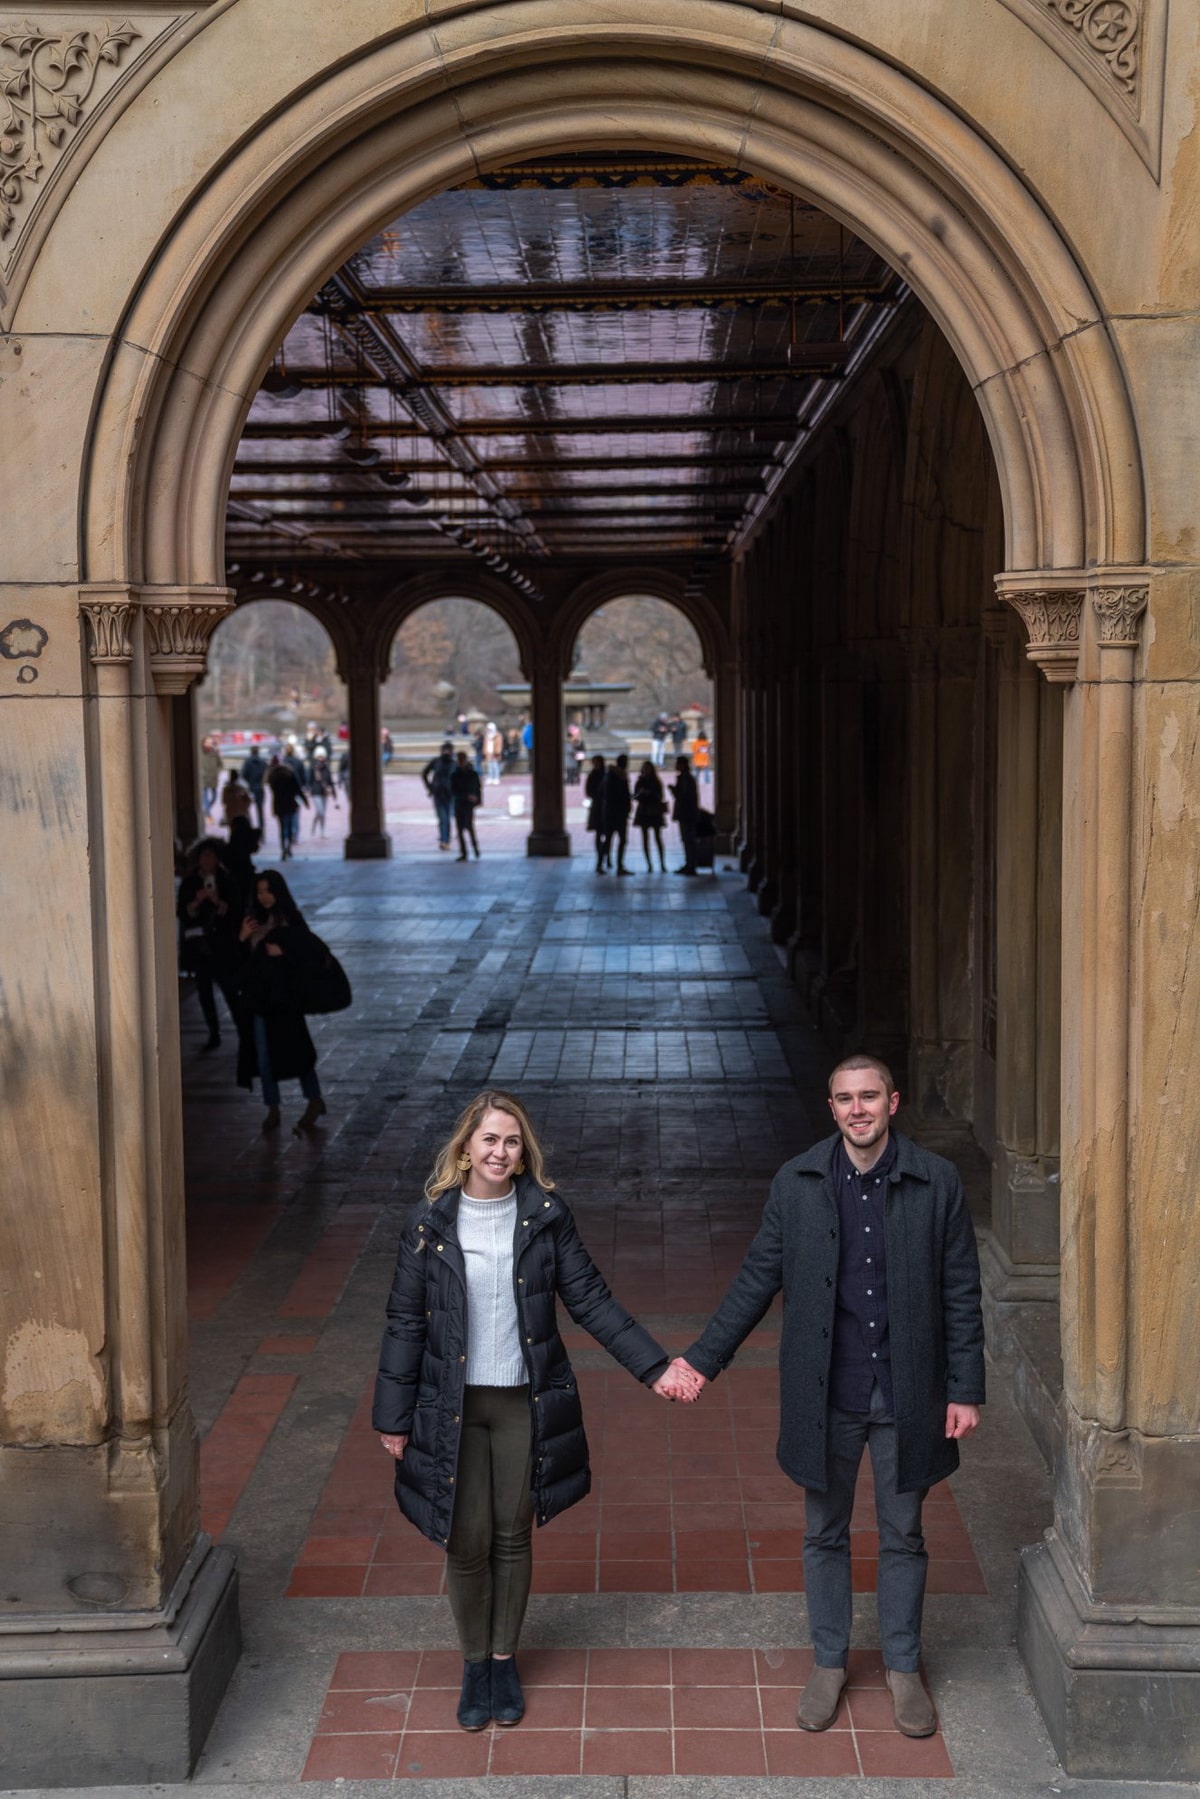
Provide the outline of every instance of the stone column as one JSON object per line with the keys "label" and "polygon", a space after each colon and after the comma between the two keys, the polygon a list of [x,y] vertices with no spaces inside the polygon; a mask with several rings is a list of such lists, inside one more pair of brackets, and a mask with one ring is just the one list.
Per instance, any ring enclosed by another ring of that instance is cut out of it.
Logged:
{"label": "stone column", "polygon": [[714,700],[714,789],[718,851],[728,854],[733,848],[737,831],[741,774],[741,741],[743,726],[740,714],[742,697],[737,672],[732,659],[726,658],[713,672]]}
{"label": "stone column", "polygon": [[[1194,751],[1200,720],[1191,624],[1198,598],[1186,573],[1106,568],[1056,585],[1010,575],[1001,585],[1030,629],[1029,657],[1068,686],[1064,701],[1062,1255],[1063,1376],[1053,1529],[1022,1559],[1017,1637],[1052,1737],[1069,1771],[1079,1775],[1190,1779],[1200,1774],[1200,1561],[1196,1495],[1200,1490],[1200,1363],[1194,1278],[1200,1259],[1200,1124],[1193,1093],[1200,977],[1193,966],[1200,806]],[[1154,626],[1139,642],[1148,599]]]}
{"label": "stone column", "polygon": [[1010,609],[985,613],[984,627],[998,660],[996,807],[996,1107],[991,1229],[981,1246],[992,1354],[1004,1353],[1014,1302],[1052,1303],[1058,1299],[1060,1182],[1059,1178],[1062,769],[1062,683],[1045,681],[1021,650],[1019,627]]}
{"label": "stone column", "polygon": [[531,673],[531,715],[533,727],[532,766],[533,821],[527,840],[528,857],[563,857],[571,854],[570,836],[565,826],[562,672],[553,646],[541,645],[537,653]]}
{"label": "stone column", "polygon": [[0,1343],[0,1526],[6,1571],[0,1643],[0,1732],[5,1776],[19,1786],[184,1779],[194,1763],[239,1650],[233,1557],[198,1533],[196,1438],[186,1394],[186,1282],[173,874],[170,701],[202,670],[205,642],[229,602],[225,590],[112,587],[37,590],[26,621],[37,661],[6,665],[3,758],[16,794],[30,796],[6,818],[6,857],[38,876],[8,884],[0,1153],[6,1173],[0,1205]]}
{"label": "stone column", "polygon": [[200,836],[204,821],[200,788],[197,728],[195,706],[195,688],[172,698],[170,705],[175,834],[184,846],[191,844]]}
{"label": "stone column", "polygon": [[344,845],[344,859],[388,859],[392,854],[392,841],[386,830],[381,745],[380,690],[386,671],[381,669],[375,655],[367,649],[355,649],[339,672],[347,687],[347,707],[350,749],[349,814],[350,830]]}

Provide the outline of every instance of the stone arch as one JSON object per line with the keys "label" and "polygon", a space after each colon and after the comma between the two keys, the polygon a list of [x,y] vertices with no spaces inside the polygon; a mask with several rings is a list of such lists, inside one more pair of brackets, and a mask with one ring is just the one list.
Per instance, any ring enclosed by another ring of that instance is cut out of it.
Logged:
{"label": "stone arch", "polygon": [[[535,0],[512,0],[459,15],[449,45],[424,23],[335,63],[208,166],[214,171],[164,227],[153,266],[127,304],[88,435],[83,504],[83,562],[87,580],[211,587],[221,579],[223,505],[241,424],[275,343],[326,273],[375,229],[428,194],[487,167],[522,156],[621,145],[713,155],[773,180],[839,216],[901,269],[938,322],[967,373],[986,420],[1004,495],[1008,570],[1058,569],[1141,560],[1146,532],[1137,432],[1119,361],[1089,281],[1041,204],[975,129],[908,75],[871,52],[794,19],[772,19],[732,1],[664,0],[653,20],[633,26],[595,15],[567,26]],[[104,179],[111,134],[80,177],[79,192]],[[171,99],[170,64],[130,109]],[[204,36],[210,59],[237,30],[223,17]]]}
{"label": "stone arch", "polygon": [[295,592],[291,583],[285,589],[276,589],[265,583],[261,585],[245,583],[234,589],[235,604],[215,628],[220,629],[238,609],[258,602],[275,601],[295,606],[309,615],[323,628],[331,642],[339,675],[344,681],[355,646],[353,629],[342,608],[330,600],[307,592]]}
{"label": "stone arch", "polygon": [[554,619],[554,643],[560,669],[565,676],[572,646],[589,619],[602,605],[620,598],[639,596],[658,598],[675,609],[692,625],[699,639],[705,671],[711,679],[732,653],[726,622],[710,597],[689,587],[681,577],[664,570],[631,566],[611,569],[583,581],[569,592]]}
{"label": "stone arch", "polygon": [[444,572],[426,572],[397,587],[378,610],[376,633],[377,664],[386,674],[395,638],[407,620],[424,607],[442,600],[454,598],[468,599],[488,608],[507,626],[515,640],[521,672],[529,679],[533,663],[533,648],[538,627],[532,606],[505,583],[472,568],[459,572],[449,568]]}

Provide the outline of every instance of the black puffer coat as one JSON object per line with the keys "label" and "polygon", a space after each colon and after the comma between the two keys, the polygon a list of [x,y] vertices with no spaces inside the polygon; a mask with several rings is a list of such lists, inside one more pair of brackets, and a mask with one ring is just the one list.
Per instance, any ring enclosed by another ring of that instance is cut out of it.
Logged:
{"label": "black puffer coat", "polygon": [[[455,1188],[431,1205],[423,1201],[410,1213],[401,1237],[375,1391],[372,1424],[377,1431],[409,1437],[405,1452],[396,1466],[395,1489],[400,1510],[426,1536],[444,1547],[450,1538],[461,1430],[468,1338],[467,1297],[464,1262],[455,1229],[460,1190]],[[557,1325],[556,1298],[560,1296],[569,1314],[641,1382],[651,1383],[667,1365],[667,1353],[618,1303],[586,1251],[569,1208],[556,1193],[545,1193],[527,1175],[518,1177],[513,1279],[522,1349],[528,1369],[532,1420],[532,1483],[536,1521],[542,1525],[587,1495],[591,1481],[578,1387]]]}

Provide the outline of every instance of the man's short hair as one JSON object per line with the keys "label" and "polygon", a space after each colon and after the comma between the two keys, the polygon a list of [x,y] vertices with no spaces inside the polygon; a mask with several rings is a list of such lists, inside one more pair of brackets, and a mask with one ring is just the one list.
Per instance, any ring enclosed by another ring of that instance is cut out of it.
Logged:
{"label": "man's short hair", "polygon": [[865,1053],[856,1053],[840,1060],[831,1072],[828,1084],[829,1094],[832,1098],[835,1078],[841,1071],[876,1070],[883,1080],[889,1097],[896,1091],[896,1085],[888,1065],[878,1057]]}

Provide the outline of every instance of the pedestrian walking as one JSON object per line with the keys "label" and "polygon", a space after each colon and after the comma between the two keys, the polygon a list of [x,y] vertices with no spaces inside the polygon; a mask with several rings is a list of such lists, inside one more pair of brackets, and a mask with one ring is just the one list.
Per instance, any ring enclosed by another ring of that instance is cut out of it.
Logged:
{"label": "pedestrian walking", "polygon": [[201,741],[200,767],[204,817],[207,822],[214,822],[216,802],[222,779],[222,760],[216,737],[207,734]]}
{"label": "pedestrian walking", "polygon": [[584,789],[588,807],[585,829],[596,838],[597,872],[601,872],[606,847],[603,843],[604,795],[606,764],[604,756],[598,753],[592,757],[592,767],[587,776]]}
{"label": "pedestrian walking", "polygon": [[673,796],[673,817],[679,828],[684,854],[684,864],[674,872],[689,876],[696,876],[697,828],[700,807],[697,787],[686,756],[678,756],[676,760],[676,779],[670,789]]}
{"label": "pedestrian walking", "polygon": [[501,778],[501,763],[504,746],[503,736],[494,722],[490,721],[485,725],[484,738],[484,752],[486,767],[486,777],[488,784],[499,785]]}
{"label": "pedestrian walking", "polygon": [[252,820],[253,802],[249,789],[231,772],[220,797],[229,844],[223,859],[236,888],[236,915],[240,919],[249,903],[254,875],[253,858],[261,843],[261,832]]}
{"label": "pedestrian walking", "polygon": [[936,1730],[936,1714],[920,1677],[922,1611],[928,1559],[922,1532],[922,1506],[928,1490],[959,1466],[959,1442],[977,1429],[985,1396],[984,1342],[977,1241],[955,1166],[891,1129],[900,1098],[886,1064],[861,1053],[838,1064],[829,1080],[829,1103],[837,1131],[776,1174],[759,1231],[714,1318],[680,1361],[677,1397],[688,1398],[687,1381],[716,1379],[780,1291],[785,1301],[779,1359],[781,1422],[777,1454],[782,1470],[805,1489],[804,1583],[815,1666],[799,1702],[797,1722],[803,1730],[820,1731],[834,1723],[846,1674],[852,1611],[850,1532],[857,1474],[864,1448],[870,1453],[879,1541],[877,1603],[880,1638],[896,1728],[906,1736],[923,1737]]}
{"label": "pedestrian walking", "polygon": [[386,727],[382,727],[380,734],[380,749],[382,766],[386,771],[393,759],[394,753],[394,746],[391,731]]}
{"label": "pedestrian walking", "polygon": [[438,845],[440,850],[449,851],[451,843],[451,819],[454,806],[453,778],[457,764],[452,742],[446,739],[442,744],[439,754],[426,763],[422,771],[422,781],[435,809],[438,828]]}
{"label": "pedestrian walking", "polygon": [[291,764],[274,755],[268,767],[267,784],[272,794],[272,808],[279,827],[281,861],[291,859],[298,836],[300,806],[308,807],[310,799]]}
{"label": "pedestrian walking", "polygon": [[327,748],[319,743],[314,749],[309,776],[309,784],[313,817],[313,835],[325,835],[327,803],[332,799],[336,804],[336,789]]}
{"label": "pedestrian walking", "polygon": [[660,870],[666,872],[662,830],[666,813],[666,802],[662,783],[652,760],[646,760],[643,765],[633,790],[634,812],[634,824],[641,832],[647,871],[652,873],[653,865],[650,850],[650,838],[652,834],[658,851]]}
{"label": "pedestrian walking", "polygon": [[468,860],[467,841],[468,837],[477,860],[480,854],[475,828],[475,811],[482,799],[480,778],[466,750],[456,752],[456,766],[451,777],[451,785],[455,822],[460,849],[458,860]]}
{"label": "pedestrian walking", "polygon": [[700,788],[709,788],[712,780],[712,743],[702,725],[693,744],[691,760],[693,770]]}
{"label": "pedestrian walking", "polygon": [[249,1090],[257,1076],[266,1110],[262,1127],[265,1134],[281,1127],[280,1080],[297,1078],[308,1105],[292,1129],[297,1136],[311,1129],[327,1110],[316,1069],[317,1055],[299,1000],[299,988],[305,969],[320,952],[282,876],[270,869],[257,876],[254,900],[241,925],[242,967],[237,1081]]}
{"label": "pedestrian walking", "polygon": [[221,1034],[214,989],[220,990],[235,1026],[238,1018],[238,891],[236,881],[222,863],[223,843],[206,837],[193,848],[177,897],[180,968],[195,980],[201,1012],[209,1034],[202,1048],[208,1052],[220,1046]]}
{"label": "pedestrian walking", "polygon": [[668,722],[666,713],[660,712],[653,722],[650,729],[651,745],[651,762],[654,767],[661,768],[665,761],[665,751],[668,732]]}
{"label": "pedestrian walking", "polygon": [[556,1190],[523,1103],[506,1092],[483,1091],[464,1110],[401,1234],[375,1391],[373,1421],[385,1451],[395,1459],[395,1494],[402,1514],[447,1554],[448,1595],[464,1661],[456,1721],[466,1730],[519,1724],[525,1708],[516,1660],[532,1572],[532,1525],[546,1523],[588,1494],[590,1473],[578,1388],[556,1320],[557,1300],[637,1381],[654,1386],[666,1363],[666,1352],[617,1301],[585,1249],[568,1206]]}
{"label": "pedestrian walking", "polygon": [[[603,793],[605,860],[611,867],[612,847],[616,845],[616,875],[627,876],[633,873],[625,864],[631,800],[628,778],[628,756],[622,753],[618,755],[606,773]],[[599,841],[598,837],[598,873],[599,869]]]}
{"label": "pedestrian walking", "polygon": [[268,769],[268,763],[256,745],[252,745],[250,752],[241,765],[240,777],[249,790],[255,807],[259,831],[265,836],[265,786]]}

